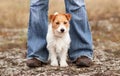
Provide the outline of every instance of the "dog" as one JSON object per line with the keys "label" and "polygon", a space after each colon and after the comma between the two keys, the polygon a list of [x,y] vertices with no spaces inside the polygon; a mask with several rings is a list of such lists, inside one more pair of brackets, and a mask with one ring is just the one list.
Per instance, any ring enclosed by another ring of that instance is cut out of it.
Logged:
{"label": "dog", "polygon": [[68,65],[66,59],[67,61],[67,53],[70,46],[71,39],[70,38],[69,32],[70,26],[69,22],[71,18],[71,15],[69,14],[64,14],[56,13],[52,15],[50,15],[50,24],[48,26],[48,30],[46,39],[47,41],[47,48],[49,53],[49,57],[48,60],[50,60],[50,65],[53,66],[59,66],[60,64],[60,67],[67,67]]}

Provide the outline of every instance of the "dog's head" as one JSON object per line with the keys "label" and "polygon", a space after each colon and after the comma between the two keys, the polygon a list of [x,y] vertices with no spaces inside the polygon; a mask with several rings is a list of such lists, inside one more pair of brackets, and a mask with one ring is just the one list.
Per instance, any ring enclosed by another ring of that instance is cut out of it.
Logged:
{"label": "dog's head", "polygon": [[69,31],[70,23],[69,25],[70,18],[71,20],[71,15],[69,14],[63,14],[55,13],[54,15],[50,15],[50,20],[52,24],[52,28],[53,32],[56,36],[62,36],[67,32]]}

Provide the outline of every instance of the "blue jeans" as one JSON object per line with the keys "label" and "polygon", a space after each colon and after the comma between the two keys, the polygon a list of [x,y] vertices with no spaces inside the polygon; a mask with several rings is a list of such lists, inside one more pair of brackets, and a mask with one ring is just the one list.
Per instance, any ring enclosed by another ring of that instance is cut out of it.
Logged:
{"label": "blue jeans", "polygon": [[[92,39],[90,30],[87,15],[84,0],[65,0],[66,10],[66,12],[71,14],[72,16],[72,18],[70,22],[70,31],[71,41],[72,39],[71,44],[68,54],[71,60],[74,61],[79,57],[82,56],[86,56],[92,59],[93,54],[92,43]],[[46,41],[46,37],[48,26],[48,5],[49,1],[47,0],[31,0],[30,5],[30,16],[29,20],[28,35],[28,45],[27,57],[28,59],[35,58],[36,58],[41,61],[46,62],[47,62],[48,56],[48,52],[46,46],[47,45]]]}

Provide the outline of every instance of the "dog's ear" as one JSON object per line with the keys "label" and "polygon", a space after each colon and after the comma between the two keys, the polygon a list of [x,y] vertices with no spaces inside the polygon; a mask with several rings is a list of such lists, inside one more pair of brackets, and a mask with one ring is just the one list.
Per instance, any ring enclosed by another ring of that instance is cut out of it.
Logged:
{"label": "dog's ear", "polygon": [[50,15],[49,20],[50,18],[50,22],[54,22],[56,15]]}
{"label": "dog's ear", "polygon": [[65,14],[66,17],[69,22],[71,18],[71,14],[67,13],[69,14]]}

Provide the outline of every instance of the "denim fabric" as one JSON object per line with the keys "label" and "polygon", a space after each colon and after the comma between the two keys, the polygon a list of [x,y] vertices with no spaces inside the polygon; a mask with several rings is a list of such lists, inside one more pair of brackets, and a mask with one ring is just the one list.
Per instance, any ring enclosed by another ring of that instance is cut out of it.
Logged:
{"label": "denim fabric", "polygon": [[72,61],[73,61],[79,57],[84,55],[85,56],[86,56],[92,59],[93,58],[92,55],[93,57],[92,42],[92,38],[89,26],[87,15],[85,5],[84,0],[65,0],[66,10],[66,12],[71,14],[72,16],[72,18],[70,22],[70,27],[71,25],[70,29],[70,33],[71,39],[72,40],[69,52],[69,56]]}
{"label": "denim fabric", "polygon": [[29,59],[34,57],[44,62],[47,61],[48,56],[48,52],[46,48],[46,37],[48,26],[48,15],[47,17],[48,11],[48,0],[31,0],[30,9],[29,25],[28,30],[28,43],[27,41],[28,45],[27,43],[28,48],[27,57]]}
{"label": "denim fabric", "polygon": [[[76,58],[82,56],[86,56],[92,59],[93,52],[92,47],[92,39],[90,30],[88,21],[87,16],[84,0],[65,0],[66,10],[66,12],[71,14],[72,16],[72,18],[70,22],[70,31],[71,41],[72,39],[71,45],[69,51],[69,56],[72,61],[76,60]],[[31,0],[30,5],[30,16],[29,20],[28,37],[28,42],[27,47],[28,45],[27,58],[29,59],[34,57],[44,62],[46,62],[48,58],[48,52],[46,48],[46,37],[48,26],[48,15],[47,17],[48,11],[48,6],[49,0]]]}

